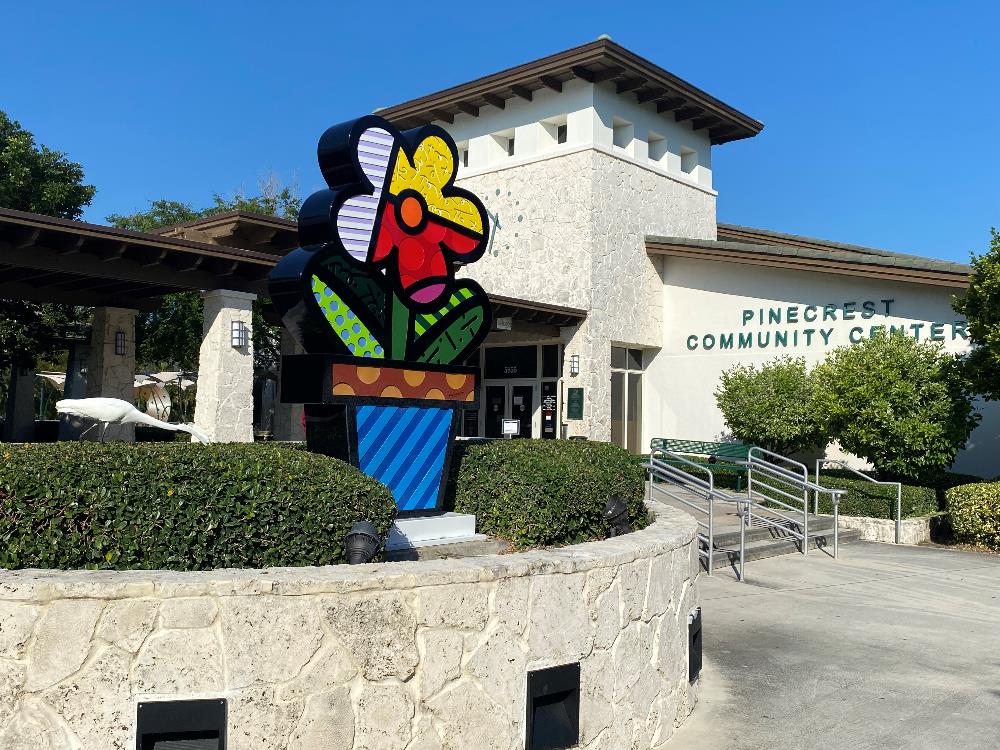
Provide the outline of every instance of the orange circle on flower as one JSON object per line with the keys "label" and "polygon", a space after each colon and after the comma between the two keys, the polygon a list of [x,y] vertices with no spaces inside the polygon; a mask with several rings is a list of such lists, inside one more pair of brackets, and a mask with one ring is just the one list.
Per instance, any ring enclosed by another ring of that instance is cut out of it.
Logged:
{"label": "orange circle on flower", "polygon": [[404,198],[400,206],[400,216],[403,223],[408,227],[412,229],[417,227],[422,223],[424,211],[420,201],[415,197],[411,195]]}

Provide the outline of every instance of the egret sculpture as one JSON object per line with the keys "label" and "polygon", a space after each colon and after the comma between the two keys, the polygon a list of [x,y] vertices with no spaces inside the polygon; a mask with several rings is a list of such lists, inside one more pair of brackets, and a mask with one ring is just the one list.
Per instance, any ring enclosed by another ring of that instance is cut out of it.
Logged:
{"label": "egret sculpture", "polygon": [[121,399],[101,397],[78,399],[64,399],[56,402],[56,412],[96,421],[94,425],[87,429],[84,434],[98,424],[102,424],[102,440],[109,424],[143,424],[169,430],[187,432],[203,443],[211,442],[208,436],[193,425],[164,422],[138,410],[133,404]]}

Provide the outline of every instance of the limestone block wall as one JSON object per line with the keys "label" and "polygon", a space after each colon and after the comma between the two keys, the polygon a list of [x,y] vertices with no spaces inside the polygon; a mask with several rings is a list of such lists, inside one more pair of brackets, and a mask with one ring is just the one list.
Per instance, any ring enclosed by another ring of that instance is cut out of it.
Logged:
{"label": "limestone block wall", "polygon": [[508,750],[524,747],[526,671],[577,661],[581,664],[581,748],[661,748],[694,706],[695,693],[687,678],[687,615],[698,603],[693,518],[677,510],[660,508],[656,522],[641,532],[606,541],[515,555],[365,566],[188,573],[157,571],[0,571],[0,750],[123,750],[135,748],[135,718],[139,701],[224,697],[228,702],[229,747],[233,750],[311,749]]}
{"label": "limestone block wall", "polygon": [[253,442],[253,356],[252,337],[245,347],[232,347],[232,321],[241,321],[252,331],[252,303],[257,295],[227,290],[204,291],[204,314],[203,339],[199,352],[199,362],[195,417],[195,424],[215,442]]}
{"label": "limestone block wall", "polygon": [[[109,307],[96,307],[94,312],[86,380],[86,397],[104,397],[117,398],[132,403],[134,395],[136,345],[135,338],[135,318],[138,312],[133,309]],[[133,440],[135,427],[130,424],[110,426],[105,436],[108,439]],[[125,355],[114,353],[117,332],[125,333]],[[98,439],[101,435],[97,428],[86,434],[89,439]],[[92,423],[74,419],[73,422],[89,428]]]}

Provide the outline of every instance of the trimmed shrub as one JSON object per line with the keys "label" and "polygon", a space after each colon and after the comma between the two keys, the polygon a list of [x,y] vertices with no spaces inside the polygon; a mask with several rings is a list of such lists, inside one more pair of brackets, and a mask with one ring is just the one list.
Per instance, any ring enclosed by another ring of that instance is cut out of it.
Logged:
{"label": "trimmed shrub", "polygon": [[1000,551],[1000,482],[984,482],[954,487],[946,491],[947,507],[955,541],[984,547],[994,550]]}
{"label": "trimmed shrub", "polygon": [[[820,474],[820,484],[824,487],[847,490],[847,494],[842,496],[839,509],[841,515],[870,517],[884,519],[895,519],[896,487],[879,485],[852,476],[846,472],[831,471]],[[914,518],[935,514],[938,510],[937,490],[933,487],[902,484],[901,509],[903,518]],[[819,513],[832,513],[832,500],[827,496],[820,496]]]}
{"label": "trimmed shrub", "polygon": [[151,569],[193,570],[334,564],[344,562],[343,538],[356,519],[368,519],[385,535],[395,515],[395,504],[387,488],[344,463],[327,457],[272,444],[147,444],[70,442],[32,445],[0,445],[0,567]]}
{"label": "trimmed shrub", "polygon": [[504,440],[485,443],[458,444],[451,478],[455,511],[476,514],[479,531],[510,541],[518,549],[541,546],[571,544],[604,537],[606,530],[601,514],[610,495],[618,495],[627,503],[634,529],[645,527],[649,520],[644,504],[644,471],[636,456],[613,444],[590,441],[549,440]]}
{"label": "trimmed shrub", "polygon": [[847,451],[871,462],[882,477],[925,482],[944,470],[964,446],[980,418],[974,408],[968,384],[955,358],[936,342],[920,342],[900,332],[878,331],[858,344],[836,348],[814,372],[816,379],[816,408],[828,418],[828,433]]}
{"label": "trimmed shrub", "polygon": [[759,365],[749,364],[738,364],[722,373],[715,395],[716,403],[733,435],[743,442],[758,445],[772,451],[786,455],[826,443],[825,426],[821,411],[814,408],[815,379],[807,370],[804,358],[783,356]]}

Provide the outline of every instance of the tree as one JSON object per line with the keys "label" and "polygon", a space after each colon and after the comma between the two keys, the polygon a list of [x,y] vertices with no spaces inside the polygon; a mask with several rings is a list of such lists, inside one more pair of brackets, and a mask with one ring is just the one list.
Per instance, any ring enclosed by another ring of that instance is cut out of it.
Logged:
{"label": "tree", "polygon": [[953,301],[955,311],[966,318],[972,349],[964,361],[964,368],[976,391],[991,400],[1000,400],[1000,233],[995,228],[991,230],[991,245],[989,250],[981,256],[972,255],[972,270],[969,287],[966,295]]}
{"label": "tree", "polygon": [[[35,143],[34,136],[0,110],[0,207],[72,219],[79,218],[85,206],[90,204],[95,192],[94,186],[83,184],[84,174],[80,164],[70,161],[64,154]],[[0,299],[0,371],[5,372],[13,363],[23,366],[34,366],[39,358],[51,355],[58,346],[52,343],[52,338],[83,333],[90,316],[88,309],[66,305],[33,303],[21,300]],[[5,389],[7,378],[0,376],[0,390]]]}
{"label": "tree", "polygon": [[[178,369],[188,371],[197,369],[203,324],[203,303],[197,292],[182,292],[165,296],[160,308],[137,317],[138,360],[142,367],[161,369]],[[235,210],[293,218],[297,218],[300,202],[294,187],[284,186],[272,175],[259,182],[259,195],[248,196],[241,190],[229,199],[218,193],[213,195],[211,206],[196,210],[191,204],[165,199],[151,201],[149,209],[126,215],[114,214],[107,217],[108,222],[117,227],[134,231],[151,232],[164,227]],[[258,299],[253,306],[252,332],[255,370],[260,373],[275,373],[280,355],[280,329],[268,323],[265,314],[270,304],[269,299]]]}
{"label": "tree", "polygon": [[806,368],[804,359],[785,356],[761,365],[737,365],[722,373],[720,385],[715,394],[716,402],[733,434],[743,442],[759,445],[769,450],[786,455],[825,443],[825,431],[823,422],[813,404],[814,380]]}
{"label": "tree", "polygon": [[96,190],[95,186],[83,184],[84,174],[81,165],[70,161],[65,154],[35,143],[34,136],[0,110],[0,206],[7,208],[70,219],[78,219],[82,214],[83,208],[91,203]]}
{"label": "tree", "polygon": [[918,481],[932,478],[950,465],[980,419],[972,404],[972,392],[957,359],[945,352],[939,343],[918,341],[900,332],[889,334],[879,332],[858,344],[835,349],[815,371],[817,407],[828,417],[829,433],[846,451],[872,462],[878,475]]}

